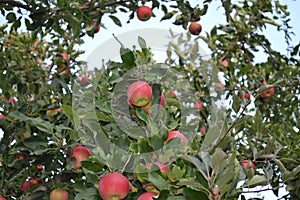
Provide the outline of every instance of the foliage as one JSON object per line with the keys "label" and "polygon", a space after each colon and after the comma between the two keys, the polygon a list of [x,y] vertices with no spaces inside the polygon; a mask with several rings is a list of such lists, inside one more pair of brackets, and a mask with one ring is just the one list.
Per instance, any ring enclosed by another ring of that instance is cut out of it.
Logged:
{"label": "foliage", "polygon": [[[139,49],[120,47],[121,62],[109,62],[92,72],[88,72],[86,64],[77,58],[82,52],[76,50],[84,35],[93,36],[96,26],[91,22],[96,19],[98,24],[105,26],[102,16],[107,15],[117,26],[123,26],[117,14],[121,12],[128,13],[129,21],[134,18],[137,8],[147,1],[85,1],[81,0],[33,1],[0,1],[1,11],[8,24],[0,26],[0,86],[1,92],[0,111],[7,119],[0,119],[0,126],[4,134],[0,144],[0,176],[1,194],[8,199],[49,199],[50,192],[56,188],[66,189],[71,199],[100,199],[97,189],[98,180],[107,173],[116,171],[125,175],[131,183],[131,191],[126,199],[136,199],[144,191],[153,191],[160,194],[158,199],[236,199],[243,194],[241,189],[270,184],[275,195],[278,195],[278,189],[284,187],[290,192],[285,199],[300,199],[299,100],[299,45],[292,46],[288,7],[275,0],[257,1],[253,0],[236,3],[221,0],[227,23],[218,25],[197,37],[192,37],[190,33],[177,35],[170,33],[173,39],[168,48],[166,63],[156,63],[146,41],[139,37]],[[207,0],[195,7],[187,1],[163,1],[151,0],[152,9],[160,9],[165,13],[161,20],[170,20],[186,29],[189,22],[199,20],[206,15],[212,0]],[[166,104],[163,110],[155,106],[149,115],[140,108],[130,108],[127,103],[126,90],[130,82],[144,80],[152,84],[153,92],[153,104],[159,104],[162,91],[166,97]],[[83,173],[74,173],[72,169],[75,163],[74,159],[69,159],[72,149],[77,145],[86,145],[94,154],[82,163]],[[267,27],[275,27],[284,34],[284,39],[287,45],[287,54],[283,54],[273,48],[265,32]],[[169,130],[179,130],[189,139],[190,145],[186,147],[179,146],[180,142],[177,138],[164,145]],[[244,170],[239,161],[245,159],[253,160],[257,168],[256,172]],[[198,40],[204,40],[213,53],[207,57],[201,54]],[[263,81],[275,89],[275,94],[269,98],[262,98],[258,95],[267,89]],[[155,164],[149,169],[146,164],[157,162],[168,164],[170,173],[162,173]],[[89,85],[81,86],[80,77],[83,73],[89,77]],[[29,190],[21,187],[24,181],[38,180],[38,184],[31,183]],[[197,102],[202,102],[205,110],[198,112],[192,105]],[[218,86],[218,73],[223,73],[226,84]],[[258,52],[266,54],[266,61],[255,61]],[[21,24],[25,24],[28,33],[18,33]],[[224,98],[229,102],[229,106],[219,106]],[[251,101],[241,97],[246,93],[251,94]],[[174,99],[169,93],[171,89],[179,95]],[[194,114],[195,120],[187,120],[189,112]],[[204,126],[207,130],[206,136],[199,133]],[[237,187],[237,182],[246,180],[241,187]],[[229,62],[227,67],[222,65],[223,60]]]}

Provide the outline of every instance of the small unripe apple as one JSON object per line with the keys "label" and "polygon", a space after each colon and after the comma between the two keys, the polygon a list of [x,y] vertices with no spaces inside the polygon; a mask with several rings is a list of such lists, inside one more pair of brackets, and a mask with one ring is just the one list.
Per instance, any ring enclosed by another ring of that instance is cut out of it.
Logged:
{"label": "small unripe apple", "polygon": [[189,26],[189,30],[191,34],[195,35],[199,35],[202,30],[202,26],[198,23],[196,22],[192,22]]}
{"label": "small unripe apple", "polygon": [[[167,173],[171,173],[170,172],[169,168],[165,165],[159,162],[154,162],[153,164],[154,164],[158,167],[159,167],[161,174],[162,175],[164,176],[166,172]],[[151,169],[152,166],[152,163],[150,163],[146,165],[146,168]]]}
{"label": "small unripe apple", "polygon": [[203,111],[203,104],[199,102],[200,103],[196,103],[195,106],[195,108],[198,108],[200,112]]}
{"label": "small unripe apple", "polygon": [[83,76],[81,79],[81,85],[85,86],[89,84],[89,78],[87,76]]}
{"label": "small unripe apple", "polygon": [[137,18],[141,21],[146,21],[150,19],[152,15],[152,11],[150,7],[146,6],[140,6],[137,11]]}
{"label": "small unripe apple", "polygon": [[28,181],[24,181],[22,185],[20,186],[20,190],[24,191],[28,191],[29,190],[31,186],[30,187],[30,182]]}
{"label": "small unripe apple", "polygon": [[152,99],[152,90],[151,86],[147,83],[142,81],[138,81],[133,83],[129,86],[127,91],[128,101],[131,105],[138,107],[142,107],[147,105]]}
{"label": "small unripe apple", "polygon": [[148,192],[144,193],[143,194],[139,196],[137,200],[153,200],[152,196],[153,197],[157,197],[158,195],[159,194]]}
{"label": "small unripe apple", "polygon": [[[263,98],[263,99],[272,97],[274,94],[274,88],[272,87],[273,88],[269,88],[269,89],[265,91],[258,95],[262,98]],[[263,82],[263,85],[268,86],[269,86],[267,83]]]}
{"label": "small unripe apple", "polygon": [[74,168],[71,170],[75,173],[79,173],[83,172],[81,170],[82,167],[81,162],[87,160],[92,154],[88,148],[84,146],[77,146],[72,149],[72,153],[70,157],[72,158],[73,157],[76,159],[75,168]]}
{"label": "small unripe apple", "polygon": [[[95,28],[94,33],[98,33],[100,29],[100,24]],[[95,20],[92,21],[92,22],[95,27],[97,25],[97,21]]]}
{"label": "small unripe apple", "polygon": [[111,174],[107,174],[100,179],[98,186],[98,190],[100,195],[103,200],[121,200],[125,199],[129,192],[130,188],[130,184],[127,178],[121,174],[115,173],[109,173]]}
{"label": "small unripe apple", "polygon": [[50,194],[50,200],[68,200],[68,192],[66,190],[60,189],[54,189]]}
{"label": "small unripe apple", "polygon": [[180,146],[184,146],[188,145],[188,140],[183,134],[178,131],[170,131],[168,137],[164,142],[164,144],[168,143],[171,139],[175,138],[179,138],[180,140]]}
{"label": "small unripe apple", "polygon": [[0,196],[0,200],[5,200],[7,199],[2,196]]}
{"label": "small unripe apple", "polygon": [[[250,161],[246,160],[243,160],[242,163],[243,168],[247,171],[248,169],[248,162]],[[254,173],[256,170],[255,164],[251,161],[250,162],[251,166],[253,170]]]}

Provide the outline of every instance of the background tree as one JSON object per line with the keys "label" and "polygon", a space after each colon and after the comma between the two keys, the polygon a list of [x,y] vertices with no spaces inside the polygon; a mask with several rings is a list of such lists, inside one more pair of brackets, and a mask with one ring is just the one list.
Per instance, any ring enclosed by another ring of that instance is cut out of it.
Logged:
{"label": "background tree", "polygon": [[[82,53],[76,49],[83,43],[83,35],[94,36],[98,25],[105,26],[104,16],[109,16],[117,26],[122,26],[117,13],[128,13],[128,22],[136,16],[136,10],[147,1],[102,1],[90,0],[26,1],[0,0],[1,12],[8,23],[0,27],[1,111],[0,125],[4,134],[1,140],[1,195],[8,199],[49,199],[51,191],[58,188],[67,191],[70,199],[100,199],[97,187],[99,181],[106,173],[119,172],[126,176],[132,186],[126,199],[136,199],[140,194],[149,191],[159,194],[159,199],[235,199],[242,194],[242,188],[271,184],[271,190],[277,195],[280,188],[285,187],[289,192],[285,199],[300,199],[299,102],[299,45],[292,46],[290,21],[288,8],[276,0],[234,2],[221,0],[227,23],[218,25],[195,38],[188,34],[172,35],[175,41],[168,48],[165,66],[170,66],[173,73],[182,75],[177,81],[187,81],[196,101],[201,102],[204,109],[200,111],[195,130],[182,129],[184,116],[182,96],[172,97],[167,91],[184,92],[185,87],[169,88],[165,81],[154,85],[154,69],[162,67],[153,60],[151,51],[143,39],[139,38],[140,49],[120,48],[122,62],[108,62],[96,73],[87,71],[85,62],[77,60]],[[140,132],[120,129],[115,118],[116,106],[116,91],[120,91],[118,98],[124,97],[119,86],[128,76],[134,80],[144,79],[153,85],[153,103],[161,104],[161,91],[165,93],[166,120],[162,126],[154,118],[160,114],[154,109],[153,113],[137,108],[126,108],[131,122],[142,128],[151,123],[153,137],[139,137]],[[207,14],[211,1],[207,0],[194,7],[187,1],[152,1],[146,2],[164,12],[162,19],[187,29],[190,22],[198,21]],[[286,55],[273,48],[265,31],[268,26],[273,26],[283,33],[287,48]],[[160,149],[169,150],[145,159],[137,165],[129,165],[134,159],[125,155],[114,154],[116,147],[108,146],[110,142],[135,155]],[[181,130],[191,143],[185,151],[174,152],[181,142],[178,138],[164,144],[170,130]],[[197,40],[205,40],[212,53],[208,59],[201,56]],[[74,147],[83,145],[88,149],[81,163],[77,163],[79,158]],[[217,108],[215,103],[224,96],[230,103],[226,108]],[[180,157],[165,168],[156,161],[164,164],[177,153],[182,153]],[[259,63],[255,60],[257,52],[264,53],[268,59]],[[224,73],[225,84],[221,85],[215,75],[220,71]],[[242,160],[252,161],[257,169],[251,170],[251,162],[243,169]],[[146,75],[130,73],[133,69],[149,71]],[[89,82],[81,82],[79,75],[84,72]],[[27,32],[17,32],[22,25],[26,26]],[[237,182],[246,180],[243,186],[237,189]],[[118,171],[109,163],[114,163]],[[129,173],[130,169],[139,173]],[[194,138],[187,133],[194,133]]]}

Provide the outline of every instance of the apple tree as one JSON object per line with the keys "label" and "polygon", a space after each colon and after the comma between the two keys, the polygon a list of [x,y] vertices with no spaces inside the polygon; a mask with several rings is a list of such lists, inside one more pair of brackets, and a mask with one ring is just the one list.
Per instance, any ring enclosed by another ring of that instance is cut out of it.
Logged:
{"label": "apple tree", "polygon": [[[197,2],[181,1],[131,1],[127,0],[111,1],[82,0],[30,1],[0,0],[1,13],[6,20],[0,27],[0,79],[0,127],[3,135],[0,141],[0,174],[1,196],[7,199],[54,199],[60,196],[65,199],[108,199],[114,195],[124,199],[138,199],[141,195],[158,196],[157,199],[208,199],[212,200],[245,198],[243,189],[266,185],[278,197],[280,188],[285,188],[288,192],[284,199],[300,199],[299,100],[300,79],[299,74],[299,44],[293,46],[289,7],[276,0],[231,2],[226,0]],[[127,13],[129,22],[137,17],[136,13],[141,5],[150,6],[153,15],[142,23],[151,23],[151,17],[155,17],[155,11],[160,10],[165,14],[161,19],[182,27],[182,34],[169,33],[173,40],[167,48],[165,63],[156,63],[151,48],[141,36],[137,39],[140,47],[125,47],[120,40],[120,62],[99,63],[100,68],[89,72],[87,63],[78,59],[83,52],[77,49],[84,43],[83,37],[101,33],[98,26],[105,27],[104,16],[109,18],[118,26],[127,26],[119,17],[119,13]],[[201,20],[209,14],[210,4],[220,2],[220,14],[226,17],[225,24],[216,24],[210,31],[201,26]],[[266,32],[271,27],[282,33],[287,49],[284,54],[273,47]],[[109,187],[114,181],[105,183],[102,177],[112,173],[123,174],[125,186]],[[209,55],[203,55],[199,46],[200,40],[205,42],[211,51]],[[265,55],[263,60],[256,59],[259,54]],[[195,28],[188,26],[192,23]]]}

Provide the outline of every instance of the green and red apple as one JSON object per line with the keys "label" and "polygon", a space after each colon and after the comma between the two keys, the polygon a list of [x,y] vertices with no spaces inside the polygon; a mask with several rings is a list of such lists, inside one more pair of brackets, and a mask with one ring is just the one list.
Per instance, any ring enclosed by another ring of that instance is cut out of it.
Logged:
{"label": "green and red apple", "polygon": [[82,167],[81,162],[87,160],[92,154],[88,148],[84,146],[78,145],[72,149],[72,153],[70,157],[70,158],[74,157],[76,160],[75,167],[71,170],[75,173],[81,173],[82,171]]}
{"label": "green and red apple", "polygon": [[129,104],[135,107],[143,107],[149,104],[152,99],[152,87],[147,83],[142,81],[138,81],[133,83],[128,87],[127,94]]}
{"label": "green and red apple", "polygon": [[191,34],[195,35],[199,35],[201,33],[202,29],[202,27],[199,23],[195,22],[191,22],[191,24],[189,26],[189,30]]}
{"label": "green and red apple", "polygon": [[152,15],[152,11],[150,7],[146,6],[140,6],[137,11],[137,18],[141,21],[146,21],[150,19]]}
{"label": "green and red apple", "polygon": [[69,196],[68,192],[66,190],[60,189],[55,189],[51,191],[50,196],[50,200],[67,200],[69,199],[68,195]]}
{"label": "green and red apple", "polygon": [[188,140],[183,134],[178,131],[170,131],[168,135],[168,137],[164,142],[164,144],[166,144],[171,140],[174,138],[179,138],[180,140],[180,146],[187,146],[189,142],[188,141]]}
{"label": "green and red apple", "polygon": [[137,200],[153,200],[152,196],[153,197],[158,197],[158,194],[150,192],[145,192],[147,193],[143,193],[143,194],[139,196]]}
{"label": "green and red apple", "polygon": [[107,174],[100,179],[98,186],[98,190],[100,195],[103,200],[122,200],[126,198],[130,190],[130,184],[127,178],[121,174],[117,173],[111,173]]}

